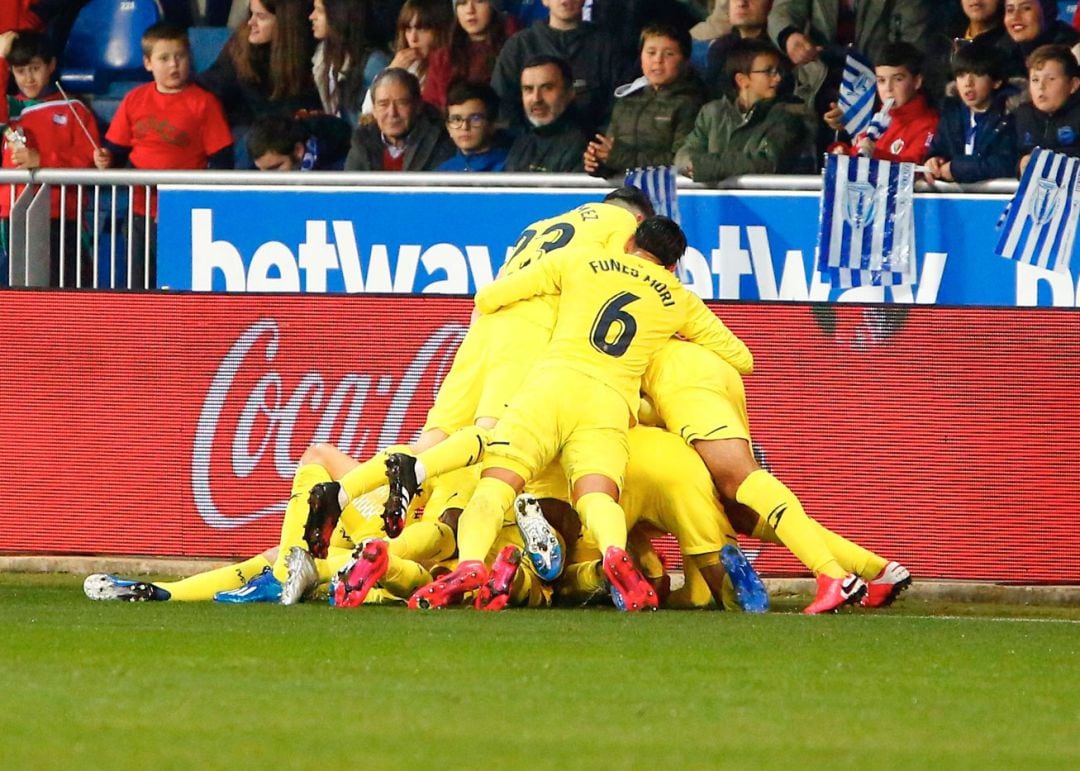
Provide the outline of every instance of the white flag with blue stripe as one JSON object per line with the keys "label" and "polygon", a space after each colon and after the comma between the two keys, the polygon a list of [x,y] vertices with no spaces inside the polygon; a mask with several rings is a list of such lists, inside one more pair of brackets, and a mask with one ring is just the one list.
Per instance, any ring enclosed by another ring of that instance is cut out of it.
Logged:
{"label": "white flag with blue stripe", "polygon": [[861,133],[869,126],[873,117],[876,94],[876,78],[873,68],[867,59],[853,49],[847,53],[838,96],[838,104],[843,112],[844,129],[852,138]]}
{"label": "white flag with blue stripe", "polygon": [[913,285],[916,280],[915,242],[913,208],[915,165],[830,154],[826,159],[819,220],[818,249],[818,268],[837,287]]}
{"label": "white flag with blue stripe", "polygon": [[1069,273],[1080,209],[1080,159],[1037,147],[1032,153],[1016,194],[1003,215],[1002,232],[994,252],[1000,256],[1042,268]]}
{"label": "white flag with blue stripe", "polygon": [[652,203],[656,214],[667,216],[677,222],[681,223],[678,204],[676,179],[677,173],[674,166],[651,166],[649,167],[631,169],[626,172],[624,184],[636,187],[643,191]]}

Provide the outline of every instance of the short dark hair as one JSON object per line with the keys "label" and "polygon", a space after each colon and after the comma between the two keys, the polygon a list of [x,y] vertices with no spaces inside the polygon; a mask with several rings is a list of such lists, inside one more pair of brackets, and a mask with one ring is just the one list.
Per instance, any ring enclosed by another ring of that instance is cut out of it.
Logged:
{"label": "short dark hair", "polygon": [[419,102],[421,98],[421,87],[417,76],[403,68],[388,68],[377,74],[370,87],[370,92],[374,101],[376,89],[386,82],[395,82],[406,86],[414,102]]}
{"label": "short dark hair", "polygon": [[572,70],[569,64],[566,60],[556,56],[546,55],[538,55],[532,57],[527,60],[522,67],[522,72],[526,69],[543,66],[552,65],[556,67],[560,72],[564,82],[564,86],[568,89],[572,89],[574,81]]}
{"label": "short dark hair", "polygon": [[449,89],[447,95],[447,108],[454,105],[460,105],[467,101],[475,99],[484,102],[486,116],[489,121],[495,119],[498,113],[499,101],[498,95],[489,85],[464,81],[456,81]]}
{"label": "short dark hair", "polygon": [[10,50],[6,58],[10,66],[15,67],[28,65],[35,58],[40,58],[43,62],[47,63],[56,59],[55,47],[47,35],[35,32],[25,31],[20,31],[12,43]]}
{"label": "short dark hair", "polygon": [[670,267],[676,264],[686,251],[687,245],[687,240],[680,226],[673,220],[665,216],[658,215],[647,218],[640,223],[635,233],[635,242],[637,247],[650,253],[666,267]]}
{"label": "short dark hair", "polygon": [[1080,77],[1080,64],[1073,55],[1069,47],[1061,44],[1046,44],[1038,47],[1030,54],[1025,63],[1029,72],[1034,69],[1039,68],[1052,61],[1059,62],[1062,66],[1066,77],[1073,78]]}
{"label": "short dark hair", "polygon": [[780,51],[769,41],[759,38],[751,38],[737,40],[730,48],[726,56],[722,85],[737,90],[735,83],[735,74],[741,74],[748,75],[753,68],[754,61],[760,56],[766,55],[775,57],[778,62],[782,62],[783,58]]}
{"label": "short dark hair", "polygon": [[256,118],[247,134],[246,143],[250,157],[255,160],[270,152],[282,155],[291,155],[297,143],[303,144],[309,137],[309,132],[301,121],[286,115],[274,114]]}
{"label": "short dark hair", "polygon": [[1005,63],[1002,55],[998,49],[986,43],[974,42],[962,46],[952,55],[951,69],[954,77],[967,74],[972,74],[978,76],[989,76],[992,80],[1001,81],[1005,78]]}
{"label": "short dark hair", "polygon": [[690,60],[692,49],[692,38],[688,30],[666,22],[659,21],[647,24],[641,31],[639,38],[639,52],[644,46],[646,38],[653,37],[666,37],[677,43],[685,59]]}
{"label": "short dark hair", "polygon": [[911,43],[904,41],[894,41],[883,46],[874,62],[874,66],[899,67],[906,68],[913,76],[921,75],[924,58],[922,53]]}
{"label": "short dark hair", "polygon": [[182,43],[190,53],[191,48],[189,36],[186,28],[169,22],[158,22],[147,28],[143,33],[141,40],[141,45],[143,56],[149,59],[155,43],[161,41],[173,41]]}
{"label": "short dark hair", "polygon": [[616,202],[623,204],[625,208],[633,209],[645,217],[651,217],[655,215],[653,204],[645,193],[635,186],[627,185],[609,192],[602,201],[606,203]]}

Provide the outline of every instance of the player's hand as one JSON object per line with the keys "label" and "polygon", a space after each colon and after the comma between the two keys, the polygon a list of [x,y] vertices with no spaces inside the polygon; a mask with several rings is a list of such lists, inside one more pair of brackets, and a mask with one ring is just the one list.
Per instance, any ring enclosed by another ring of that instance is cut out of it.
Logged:
{"label": "player's hand", "polygon": [[828,109],[823,115],[823,120],[827,126],[835,131],[839,131],[843,129],[844,125],[843,120],[843,111],[839,106],[837,102],[831,102]]}
{"label": "player's hand", "polygon": [[41,158],[38,150],[25,147],[24,145],[13,150],[11,154],[11,159],[14,166],[21,169],[35,169],[41,167]]}
{"label": "player's hand", "polygon": [[15,31],[8,31],[0,34],[0,58],[6,59],[11,50],[12,44],[19,34]]}
{"label": "player's hand", "polygon": [[813,44],[813,42],[804,34],[799,32],[795,32],[789,35],[785,43],[786,52],[788,57],[795,66],[798,66],[817,59],[822,48]]}
{"label": "player's hand", "polygon": [[99,148],[94,151],[94,163],[96,167],[101,170],[107,169],[111,167],[113,159],[112,153],[106,148]]}

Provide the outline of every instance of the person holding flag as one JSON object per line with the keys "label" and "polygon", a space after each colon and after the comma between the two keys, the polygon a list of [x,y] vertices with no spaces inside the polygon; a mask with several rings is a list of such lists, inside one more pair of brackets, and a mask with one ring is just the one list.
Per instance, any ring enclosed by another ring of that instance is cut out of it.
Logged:
{"label": "person holding flag", "polygon": [[[831,152],[861,156],[881,160],[922,163],[926,158],[938,124],[938,114],[929,104],[922,92],[922,55],[911,43],[897,42],[884,46],[874,65],[877,95],[882,106],[855,136],[851,144],[840,142],[832,145]],[[854,118],[865,114],[865,100],[858,100],[846,111],[838,103],[823,116],[829,128],[839,131],[857,122]]]}

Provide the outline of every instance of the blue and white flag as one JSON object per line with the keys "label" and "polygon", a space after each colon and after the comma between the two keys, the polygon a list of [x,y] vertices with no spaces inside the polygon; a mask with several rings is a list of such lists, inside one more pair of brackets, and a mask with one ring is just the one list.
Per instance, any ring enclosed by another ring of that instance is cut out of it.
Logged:
{"label": "blue and white flag", "polygon": [[915,284],[916,270],[913,204],[915,165],[830,154],[826,159],[819,220],[818,249],[818,268],[837,287],[910,285]]}
{"label": "blue and white flag", "polygon": [[1080,210],[1080,159],[1037,147],[1032,153],[1014,198],[1009,204],[999,227],[1002,232],[994,253],[1003,257],[1042,268],[1063,272],[1069,272]]}
{"label": "blue and white flag", "polygon": [[653,204],[656,214],[671,217],[676,223],[681,223],[678,204],[676,179],[677,173],[674,166],[643,167],[627,170],[624,184],[634,186],[642,190]]}
{"label": "blue and white flag", "polygon": [[876,88],[876,77],[870,62],[860,54],[852,49],[847,53],[837,102],[843,113],[844,130],[852,137],[862,133],[869,125],[874,114],[874,106],[877,93]]}

